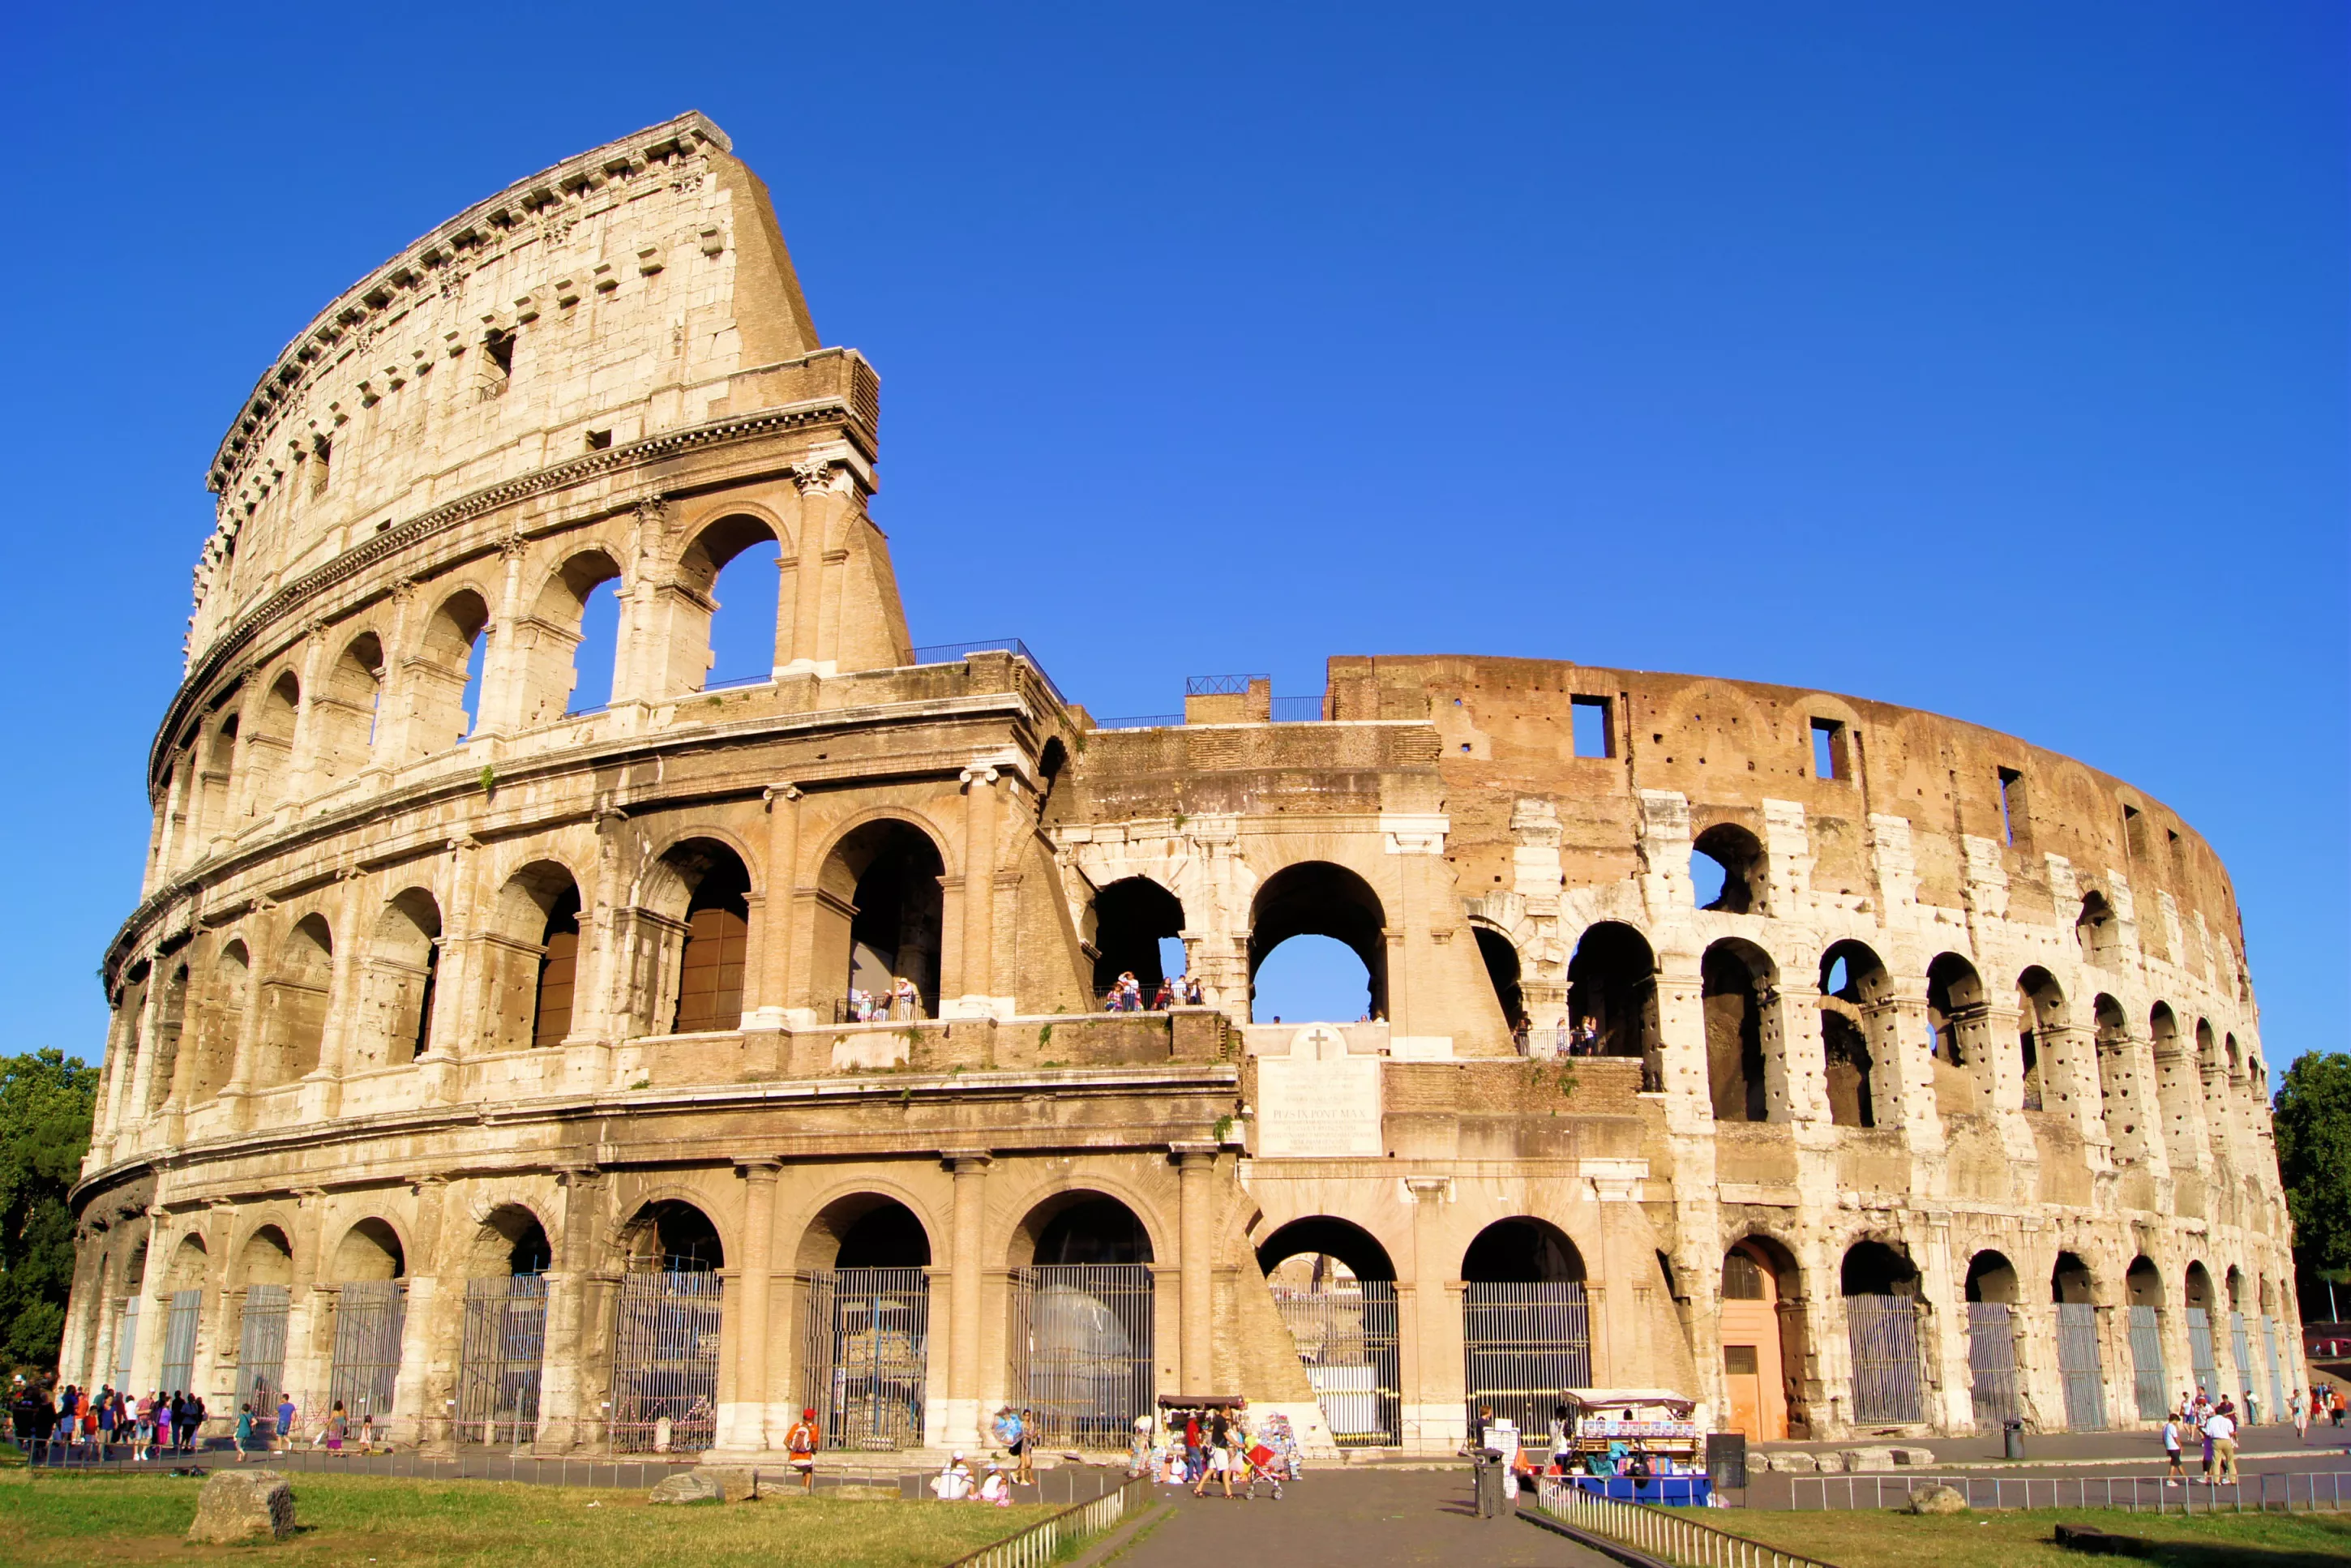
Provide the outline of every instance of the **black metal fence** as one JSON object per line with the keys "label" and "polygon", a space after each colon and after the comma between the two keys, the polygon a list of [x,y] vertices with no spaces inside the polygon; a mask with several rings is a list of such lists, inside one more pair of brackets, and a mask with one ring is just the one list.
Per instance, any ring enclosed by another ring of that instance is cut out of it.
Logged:
{"label": "black metal fence", "polygon": [[2105,1430],[2107,1420],[2096,1307],[2090,1303],[2068,1302],[2056,1304],[2058,1364],[2063,1380],[2068,1427],[2075,1431]]}
{"label": "black metal fence", "polygon": [[828,1446],[836,1449],[895,1450],[923,1445],[928,1364],[927,1323],[929,1299],[927,1270],[919,1267],[844,1269],[810,1274],[805,1324],[802,1403],[820,1412]]}
{"label": "black metal fence", "polygon": [[1289,1330],[1334,1441],[1341,1447],[1394,1446],[1401,1442],[1401,1408],[1396,1292],[1393,1281],[1350,1280],[1311,1288],[1274,1287],[1273,1300]]}
{"label": "black metal fence", "polygon": [[622,1277],[617,1301],[611,1389],[611,1448],[618,1453],[682,1453],[704,1450],[714,1443],[723,1282],[715,1270],[639,1272]]}
{"label": "black metal fence", "polygon": [[2135,1402],[2140,1420],[2161,1420],[2169,1409],[2168,1375],[2164,1362],[2158,1309],[2151,1304],[2136,1304],[2129,1307],[2128,1331],[2133,1360]]}
{"label": "black metal fence", "polygon": [[406,1283],[402,1281],[349,1282],[340,1287],[335,1307],[334,1339],[329,1394],[330,1417],[332,1405],[340,1402],[354,1435],[361,1433],[371,1421],[379,1429],[392,1416],[406,1315]]}
{"label": "black metal fence", "polygon": [[1592,1386],[1589,1311],[1583,1281],[1507,1283],[1480,1281],[1465,1284],[1462,1308],[1468,1415],[1473,1421],[1481,1407],[1517,1424],[1520,1432],[1543,1432],[1563,1389]]}
{"label": "black metal fence", "polygon": [[467,1280],[462,1331],[455,1436],[462,1442],[512,1446],[528,1442],[536,1436],[538,1418],[548,1293],[545,1275],[528,1274]]}
{"label": "black metal fence", "polygon": [[1918,1331],[1918,1303],[1910,1296],[1858,1294],[1844,1297],[1853,1374],[1854,1420],[1865,1424],[1907,1424],[1923,1420],[1922,1369]]}
{"label": "black metal fence", "polygon": [[2005,1303],[1970,1302],[1967,1303],[1972,1406],[1979,1429],[1996,1429],[2001,1423],[2022,1414],[2016,1359],[2012,1308]]}
{"label": "black metal fence", "polygon": [[1150,1266],[1139,1264],[1040,1265],[1017,1271],[1014,1281],[1013,1378],[1023,1406],[1034,1413],[1036,1441],[1050,1446],[1125,1448],[1134,1421],[1151,1412],[1155,1391],[1154,1330],[1155,1289]]}

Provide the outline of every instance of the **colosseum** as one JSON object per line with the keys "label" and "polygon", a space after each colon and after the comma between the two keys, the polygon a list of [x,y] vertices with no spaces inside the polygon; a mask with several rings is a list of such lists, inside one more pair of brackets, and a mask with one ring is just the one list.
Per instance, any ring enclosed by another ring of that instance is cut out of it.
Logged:
{"label": "colosseum", "polygon": [[[1976,725],[1819,691],[1518,658],[1334,655],[1320,697],[1276,700],[1261,679],[1195,679],[1178,715],[1096,720],[1017,642],[917,647],[873,514],[881,382],[856,350],[822,345],[765,190],[713,122],[692,113],[548,168],[422,235],[323,308],[262,374],[216,450],[183,678],[153,737],[144,892],[103,958],[111,1019],[94,1142],[75,1197],[78,1260],[61,1364],[71,1380],[202,1391],[214,1409],[340,1399],[403,1446],[739,1457],[774,1451],[804,1405],[837,1446],[883,1452],[975,1444],[998,1405],[1028,1406],[1050,1448],[1112,1448],[1162,1396],[1237,1396],[1291,1413],[1311,1450],[1454,1453],[1480,1405],[1541,1421],[1562,1388],[1676,1391],[1706,1424],[1766,1440],[2136,1425],[2194,1383],[2274,1409],[2306,1376],[2240,912],[2214,852],[2160,800],[2080,763]],[[1330,1020],[1252,1021],[1259,965],[1294,936],[1335,938],[1364,967],[1363,1004]],[[713,679],[720,572],[731,599],[773,651],[746,680]],[[609,672],[577,657],[598,593],[618,603]]]}

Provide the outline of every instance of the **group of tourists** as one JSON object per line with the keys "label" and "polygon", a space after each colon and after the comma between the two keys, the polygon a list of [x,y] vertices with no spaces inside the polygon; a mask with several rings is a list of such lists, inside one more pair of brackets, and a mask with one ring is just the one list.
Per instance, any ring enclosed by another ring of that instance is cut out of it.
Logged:
{"label": "group of tourists", "polygon": [[141,1460],[195,1452],[209,1413],[202,1397],[183,1391],[160,1391],[132,1398],[107,1385],[93,1393],[68,1383],[53,1395],[47,1386],[18,1378],[10,1407],[12,1432],[17,1447],[38,1463],[120,1458]]}
{"label": "group of tourists", "polygon": [[[1204,1006],[1202,987],[1196,976],[1181,975],[1160,979],[1151,998],[1148,1010],[1164,1011],[1174,1006]],[[1145,1010],[1142,984],[1132,971],[1122,972],[1103,998],[1103,1010],[1110,1012],[1134,1012]]]}
{"label": "group of tourists", "polygon": [[1277,1411],[1256,1420],[1243,1401],[1226,1406],[1171,1409],[1160,1422],[1146,1415],[1135,1420],[1128,1474],[1131,1479],[1149,1478],[1165,1486],[1187,1486],[1195,1497],[1205,1497],[1213,1484],[1226,1500],[1254,1500],[1259,1481],[1269,1484],[1273,1500],[1282,1499],[1284,1481],[1296,1481],[1302,1469],[1301,1448],[1288,1416]]}
{"label": "group of tourists", "polygon": [[923,1018],[920,992],[913,980],[903,977],[893,978],[886,992],[870,992],[861,988],[851,987],[848,996],[849,1020],[860,1023],[876,1021],[916,1021]]}
{"label": "group of tourists", "polygon": [[2186,1480],[2182,1458],[2183,1443],[2189,1438],[2201,1440],[2201,1473],[2198,1479],[2205,1485],[2234,1484],[2239,1480],[2236,1436],[2241,1423],[2234,1403],[2224,1394],[2216,1403],[2200,1385],[2192,1395],[2183,1392],[2179,1405],[2168,1415],[2161,1432],[2167,1458],[2166,1487],[2180,1487]]}
{"label": "group of tourists", "polygon": [[2306,1438],[2308,1427],[2326,1419],[2334,1428],[2341,1428],[2345,1424],[2346,1410],[2351,1407],[2340,1385],[2329,1387],[2313,1387],[2305,1403],[2298,1389],[2291,1403],[2294,1410],[2298,1433]]}

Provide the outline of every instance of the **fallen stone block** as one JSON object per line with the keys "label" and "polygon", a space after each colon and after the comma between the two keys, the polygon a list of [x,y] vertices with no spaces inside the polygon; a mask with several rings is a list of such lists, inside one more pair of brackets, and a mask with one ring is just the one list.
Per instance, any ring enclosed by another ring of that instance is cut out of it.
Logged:
{"label": "fallen stone block", "polygon": [[1902,1511],[1915,1515],[1948,1515],[1969,1511],[1970,1505],[1964,1493],[1948,1485],[1931,1484],[1913,1490],[1907,1503]]}
{"label": "fallen stone block", "polygon": [[1840,1451],[1828,1451],[1813,1455],[1814,1469],[1821,1474],[1846,1474],[1847,1465],[1844,1453]]}
{"label": "fallen stone block", "polygon": [[1839,1450],[1848,1473],[1865,1473],[1889,1471],[1896,1468],[1894,1450],[1887,1447],[1865,1447]]}
{"label": "fallen stone block", "polygon": [[1938,1462],[1932,1450],[1916,1446],[1896,1447],[1891,1450],[1896,1466],[1907,1468],[1930,1468]]}
{"label": "fallen stone block", "polygon": [[284,1474],[269,1469],[214,1470],[200,1490],[196,1513],[185,1538],[191,1542],[225,1544],[263,1540],[284,1540],[296,1529],[295,1495]]}
{"label": "fallen stone block", "polygon": [[648,1500],[653,1505],[679,1505],[705,1502],[722,1502],[726,1500],[726,1492],[720,1481],[708,1472],[697,1469],[685,1471],[666,1478],[651,1490]]}

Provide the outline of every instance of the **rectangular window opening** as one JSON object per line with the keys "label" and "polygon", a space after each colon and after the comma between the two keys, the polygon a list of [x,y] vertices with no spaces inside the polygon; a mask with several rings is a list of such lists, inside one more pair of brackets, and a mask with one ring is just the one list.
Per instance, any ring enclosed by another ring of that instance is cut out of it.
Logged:
{"label": "rectangular window opening", "polygon": [[612,432],[609,429],[589,431],[586,435],[586,446],[589,451],[599,451],[610,448],[612,444]]}
{"label": "rectangular window opening", "polygon": [[1841,721],[1815,717],[1811,722],[1811,729],[1814,774],[1818,779],[1834,780],[1847,778],[1850,770],[1846,727]]}
{"label": "rectangular window opening", "polygon": [[492,382],[502,382],[511,376],[517,333],[512,329],[492,329],[484,340],[486,375]]}
{"label": "rectangular window opening", "polygon": [[2018,843],[2023,820],[2023,780],[2021,771],[2003,768],[1998,770],[1998,775],[2004,841],[2011,845]]}
{"label": "rectangular window opening", "polygon": [[330,475],[331,442],[323,435],[315,439],[310,455],[309,496],[314,498],[325,494],[329,487]]}
{"label": "rectangular window opening", "polygon": [[1572,699],[1573,756],[1579,758],[1606,758],[1614,756],[1611,699],[1596,696],[1576,696]]}

